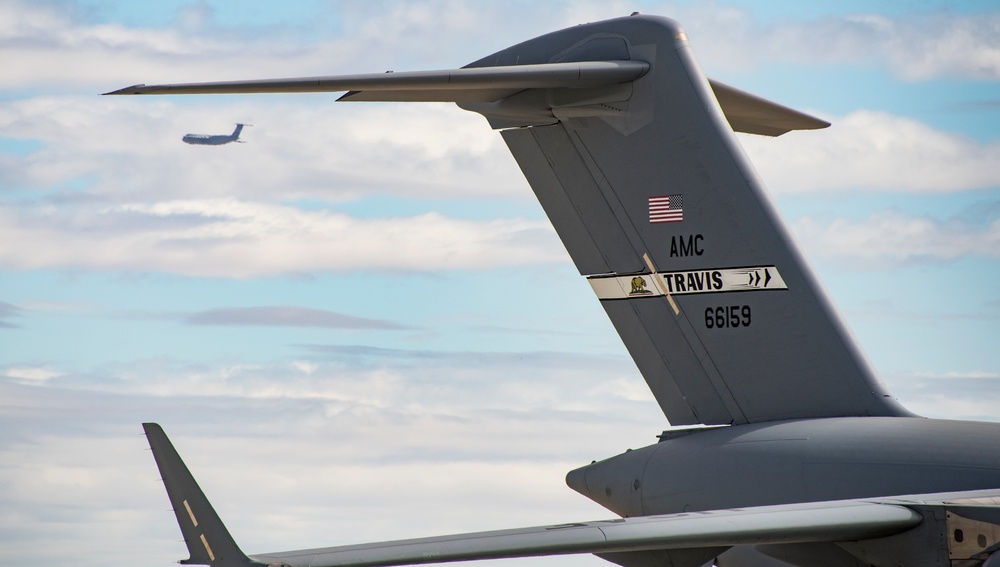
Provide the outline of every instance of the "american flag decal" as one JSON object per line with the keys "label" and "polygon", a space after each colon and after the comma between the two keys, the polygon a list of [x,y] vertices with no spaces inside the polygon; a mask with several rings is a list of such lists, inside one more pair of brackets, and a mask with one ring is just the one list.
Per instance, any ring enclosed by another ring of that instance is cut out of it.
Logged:
{"label": "american flag decal", "polygon": [[673,195],[649,197],[649,222],[652,224],[672,222],[679,222],[683,220],[683,201],[681,193]]}

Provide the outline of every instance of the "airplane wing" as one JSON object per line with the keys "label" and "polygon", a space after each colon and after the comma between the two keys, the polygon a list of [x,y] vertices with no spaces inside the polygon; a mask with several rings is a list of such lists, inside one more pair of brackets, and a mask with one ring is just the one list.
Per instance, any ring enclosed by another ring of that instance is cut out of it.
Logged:
{"label": "airplane wing", "polygon": [[745,544],[855,541],[893,535],[913,527],[921,521],[921,515],[903,506],[855,501],[841,501],[678,514],[575,523],[417,539],[253,555],[250,559],[266,563],[282,563],[320,567],[372,567],[504,558],[589,553],[607,553],[655,550],[722,548]]}
{"label": "airplane wing", "polygon": [[318,567],[371,567],[534,556],[591,553],[610,553],[651,550],[723,548],[743,544],[851,541],[887,536],[910,529],[921,522],[921,515],[902,504],[871,501],[845,501],[798,504],[605,520],[345,546],[245,555],[239,548],[160,426],[151,422],[143,426],[191,557],[181,563],[212,565],[218,567],[277,564]]}

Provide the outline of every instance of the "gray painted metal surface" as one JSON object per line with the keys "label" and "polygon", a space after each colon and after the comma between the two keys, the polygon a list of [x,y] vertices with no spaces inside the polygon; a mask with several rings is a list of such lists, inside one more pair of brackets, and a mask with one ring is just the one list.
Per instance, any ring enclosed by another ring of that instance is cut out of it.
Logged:
{"label": "gray painted metal surface", "polygon": [[825,126],[825,122],[705,78],[678,23],[664,18],[637,16],[572,27],[533,39],[480,59],[461,70],[241,82],[128,87],[113,94],[241,92],[299,92],[351,89],[341,100],[450,100],[485,117],[501,133],[580,272],[587,279],[671,424],[695,426],[663,433],[661,442],[570,471],[566,483],[625,519],[261,555],[247,558],[237,547],[161,430],[152,424],[145,428],[191,555],[189,562],[226,566],[280,562],[296,565],[386,565],[566,553],[593,553],[625,567],[696,567],[715,557],[721,566],[980,565],[1000,558],[1000,424],[930,420],[912,416],[887,394],[793,241],[733,134],[734,130],[770,135]]}
{"label": "gray painted metal surface", "polygon": [[790,503],[997,488],[1000,483],[1000,424],[913,418],[868,417],[798,420],[696,430],[571,471],[566,477],[569,486],[622,516],[632,516]]}
{"label": "gray painted metal surface", "polygon": [[328,77],[317,77],[168,85],[136,85],[108,93],[112,95],[137,94],[223,94],[301,92],[332,92],[351,91],[342,98],[346,100],[377,101],[431,101],[448,102],[471,101],[495,101],[529,88],[596,87],[628,82],[642,76],[650,67],[642,61],[586,61],[582,62],[516,66],[510,67],[407,72],[394,72]]}
{"label": "gray painted metal surface", "polygon": [[661,549],[702,548],[743,544],[842,541],[894,535],[920,524],[921,515],[903,506],[853,501],[832,503],[780,506],[749,510],[725,510],[699,514],[684,514],[588,522],[380,543],[253,556],[260,561],[335,567],[365,567],[468,560],[581,553],[606,553],[625,550],[636,551]]}

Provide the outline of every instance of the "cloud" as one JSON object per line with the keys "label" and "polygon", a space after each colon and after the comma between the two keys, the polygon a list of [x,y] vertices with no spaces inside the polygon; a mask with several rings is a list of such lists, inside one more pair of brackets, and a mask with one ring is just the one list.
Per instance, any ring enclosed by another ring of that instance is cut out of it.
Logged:
{"label": "cloud", "polygon": [[[564,486],[563,477],[568,469],[653,442],[665,422],[627,356],[601,357],[563,353],[413,351],[318,345],[291,361],[258,365],[192,364],[151,360],[105,366],[98,372],[55,377],[38,386],[0,380],[0,418],[7,433],[0,441],[0,539],[10,554],[30,553],[52,565],[71,564],[85,554],[111,564],[164,563],[186,556],[138,423],[159,420],[244,550],[256,552],[560,522],[611,516]],[[997,380],[977,375],[975,396],[955,396],[953,381],[928,378],[924,391],[904,397],[911,408],[957,419],[978,411],[993,417],[985,400],[996,399]],[[124,533],[130,544],[109,547],[100,534]]]}
{"label": "cloud", "polygon": [[967,256],[984,257],[993,260],[1000,259],[1000,218],[983,227],[974,225],[960,219],[944,220],[911,216],[897,211],[881,211],[873,213],[866,219],[856,221],[842,218],[823,220],[807,216],[791,222],[792,229],[805,248],[817,256],[857,268],[886,269],[905,265],[948,261]]}
{"label": "cloud", "polygon": [[184,323],[192,325],[250,326],[320,327],[325,328],[363,330],[397,330],[411,328],[391,321],[363,318],[325,310],[289,306],[261,306],[263,307],[218,308],[191,314],[183,318]]}
{"label": "cloud", "polygon": [[0,329],[9,329],[18,328],[19,326],[7,320],[19,316],[22,312],[21,308],[9,303],[4,302],[0,302]]}
{"label": "cloud", "polygon": [[[176,26],[163,28],[133,28],[117,23],[88,23],[81,10],[68,3],[23,2],[15,0],[0,5],[0,39],[0,46],[9,57],[9,71],[0,80],[0,88],[7,90],[44,87],[54,90],[76,90],[102,84],[116,84],[128,78],[140,78],[152,71],[168,76],[202,78],[232,75],[234,69],[245,68],[246,61],[256,61],[254,71],[283,77],[289,70],[322,69],[337,50],[347,56],[358,49],[335,41],[322,42],[310,49],[303,49],[301,42],[295,40],[293,30],[270,29],[224,30],[205,29],[212,21],[196,9],[181,9]],[[41,61],[55,62],[55,67],[37,65]]]}
{"label": "cloud", "polygon": [[[268,200],[316,199],[339,202],[377,193],[424,199],[447,197],[477,199],[496,197],[530,198],[530,191],[500,138],[481,118],[449,104],[391,105],[334,102],[334,96],[309,95],[290,98],[247,96],[222,104],[209,96],[193,99],[51,96],[0,102],[0,127],[6,137],[41,141],[40,149],[19,155],[1,154],[0,180],[8,191],[18,189],[28,197],[44,197],[55,203],[71,200],[126,201],[239,196]],[[185,133],[230,133],[236,121],[255,124],[243,137],[247,143],[217,147],[189,146],[179,141]]]}
{"label": "cloud", "polygon": [[[0,47],[10,62],[0,80],[0,89],[11,90],[43,87],[54,90],[77,90],[138,83],[194,81],[318,75],[382,71],[388,65],[456,67],[524,38],[525,22],[497,29],[497,21],[513,22],[519,10],[497,5],[472,5],[461,1],[339,3],[335,7],[319,8],[298,24],[225,26],[217,21],[210,6],[191,6],[180,9],[172,25],[164,27],[128,27],[116,22],[92,23],[78,10],[64,5],[17,1],[0,4]],[[529,20],[527,28],[548,31],[545,21]],[[500,45],[496,36],[505,30],[510,38]],[[56,62],[56,69],[39,62]]]}
{"label": "cloud", "polygon": [[[177,360],[155,359],[116,364],[94,373],[64,372],[52,367],[53,376],[48,382],[52,387],[143,396],[172,397],[231,398],[234,407],[241,407],[237,400],[297,400],[335,403],[324,410],[337,412],[359,406],[381,407],[387,415],[409,416],[417,420],[422,415],[468,416],[490,408],[498,411],[523,413],[524,420],[547,419],[547,412],[591,412],[603,405],[653,400],[648,390],[640,389],[641,396],[633,389],[609,391],[607,386],[617,380],[634,379],[639,386],[645,384],[626,356],[581,354],[568,352],[530,351],[501,352],[392,349],[358,345],[300,344],[301,355],[288,362],[258,363],[187,363]],[[544,384],[536,378],[545,375]]]}
{"label": "cloud", "polygon": [[[472,221],[453,219],[434,212],[405,217],[362,219],[331,211],[307,211],[289,206],[219,199],[124,205],[105,209],[83,208],[68,211],[0,209],[0,264],[10,269],[36,269],[60,267],[90,270],[115,270],[172,273],[195,276],[240,278],[280,274],[373,269],[418,271],[448,269],[477,269],[567,261],[548,222],[519,219]],[[20,246],[24,242],[34,243],[31,247]]]}
{"label": "cloud", "polygon": [[[248,553],[557,522],[610,515],[564,486],[566,470],[641,444],[652,444],[665,421],[647,390],[642,400],[609,386],[618,380],[642,382],[626,357],[581,356],[565,353],[389,351],[353,352],[347,347],[268,364],[189,364],[181,361],[151,360],[104,365],[93,373],[74,372],[31,386],[0,377],[0,428],[0,544],[8,554],[43,558],[46,565],[68,565],[86,554],[109,564],[166,563],[186,556],[138,423],[160,421],[235,536]],[[125,533],[130,544],[109,548],[100,533]]]}
{"label": "cloud", "polygon": [[984,370],[960,370],[933,372],[921,371],[897,374],[891,377],[894,389],[906,406],[921,415],[934,418],[963,419],[985,421],[997,421],[995,407],[989,403],[996,399],[1000,385],[1000,371]]}
{"label": "cloud", "polygon": [[52,378],[60,376],[65,373],[46,367],[10,367],[2,371],[2,375],[26,382],[44,382]]}
{"label": "cloud", "polygon": [[882,16],[870,15],[845,18],[835,30],[850,30],[836,46],[854,45],[842,50],[849,53],[855,49],[870,47],[869,53],[883,53],[892,70],[907,80],[925,80],[941,77],[958,77],[989,81],[1000,79],[1000,13],[958,15],[942,13],[923,14],[914,18],[901,21]]}
{"label": "cloud", "polygon": [[1000,187],[1000,142],[979,142],[954,133],[941,131],[915,120],[880,112],[857,111],[838,119],[832,119],[833,127],[819,131],[793,132],[778,138],[740,135],[739,139],[770,189],[779,194],[840,191],[859,188],[898,192],[943,193]]}
{"label": "cloud", "polygon": [[[300,76],[459,66],[535,35],[588,21],[627,15],[635,6],[621,2],[559,2],[540,8],[527,2],[475,5],[453,0],[435,0],[420,2],[341,3],[321,10],[295,24],[228,27],[214,18],[208,5],[181,8],[172,26],[153,28],[131,28],[115,22],[92,23],[83,9],[71,3],[7,2],[0,6],[0,46],[9,62],[0,81],[1,90],[21,90],[42,87],[52,90],[108,90],[128,84]],[[882,65],[904,79],[919,80],[948,77],[994,80],[1000,76],[1000,13],[965,14],[916,11],[893,17],[870,13],[758,24],[750,11],[724,4],[689,7],[666,2],[649,4],[643,12],[674,17],[686,26],[702,59],[712,67],[740,70],[777,61],[816,64]]]}
{"label": "cloud", "polygon": [[706,9],[699,5],[697,9],[689,8],[671,12],[686,28],[701,59],[713,67],[743,72],[749,68],[776,62],[789,62],[813,65],[842,64],[866,67],[877,65],[906,80],[965,79],[992,81],[1000,77],[1000,14],[995,11],[962,14],[943,10],[933,11],[914,10],[891,16],[870,12],[823,16],[810,19],[783,19],[762,24],[750,10],[720,4]]}

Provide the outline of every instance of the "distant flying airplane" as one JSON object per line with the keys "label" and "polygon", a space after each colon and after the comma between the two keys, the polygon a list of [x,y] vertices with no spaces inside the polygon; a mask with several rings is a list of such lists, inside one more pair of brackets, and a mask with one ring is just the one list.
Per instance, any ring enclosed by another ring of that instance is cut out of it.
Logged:
{"label": "distant flying airplane", "polygon": [[569,471],[567,485],[620,516],[609,520],[245,556],[237,546],[158,425],[143,426],[191,555],[185,562],[223,567],[251,565],[368,567],[589,552],[624,567],[769,566],[998,566],[1000,560],[1000,424],[925,419],[908,412],[887,392],[801,254],[733,132],[776,136],[792,130],[824,128],[828,123],[704,77],[681,26],[666,18],[637,15],[569,28],[526,41],[454,70],[180,85],[132,86],[110,94],[157,94],[346,91],[343,101],[450,101],[484,116],[501,134],[579,270],[592,287],[671,425],[657,443]]}
{"label": "distant flying airplane", "polygon": [[248,124],[237,123],[233,133],[229,135],[218,135],[188,134],[182,137],[182,141],[188,144],[197,145],[222,145],[234,142],[244,143],[239,138],[241,131]]}

